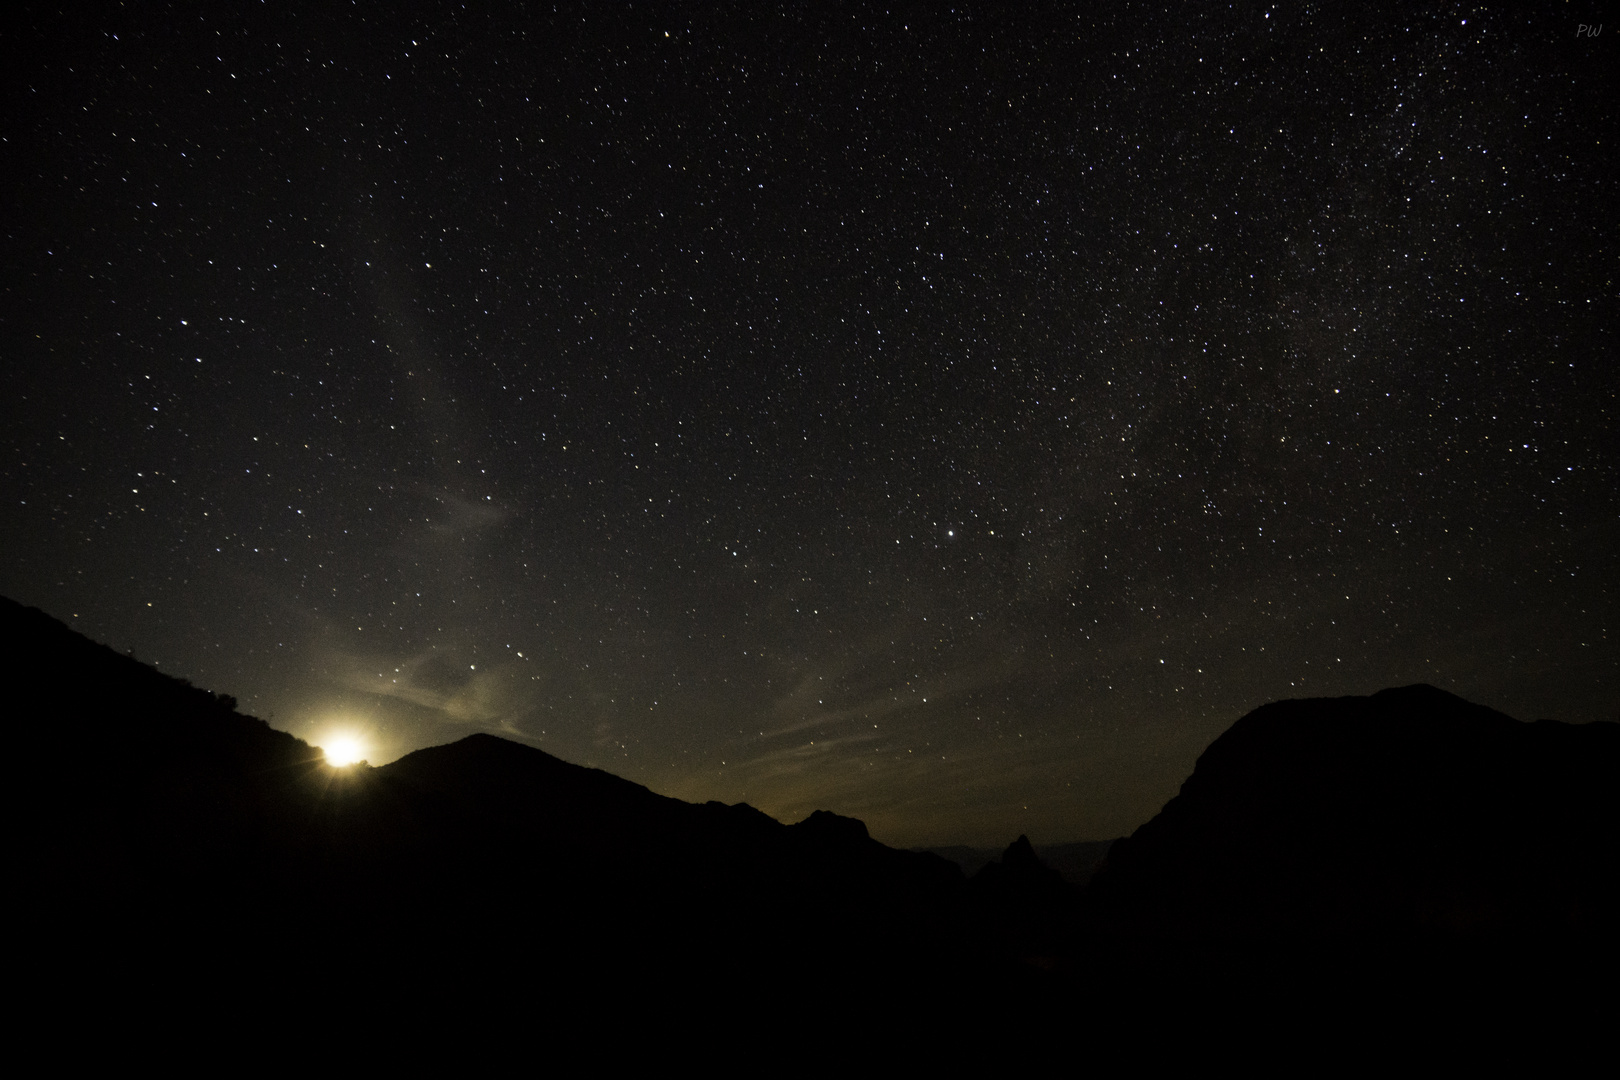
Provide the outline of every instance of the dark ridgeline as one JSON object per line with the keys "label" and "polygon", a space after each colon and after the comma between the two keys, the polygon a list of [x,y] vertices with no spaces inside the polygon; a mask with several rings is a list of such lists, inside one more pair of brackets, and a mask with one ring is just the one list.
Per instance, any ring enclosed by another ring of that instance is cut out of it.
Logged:
{"label": "dark ridgeline", "polygon": [[[1525,724],[1423,685],[1361,698],[1280,702],[1251,712],[1208,748],[1180,794],[1129,839],[1116,841],[1083,894],[1038,857],[1025,837],[970,878],[935,854],[896,851],[871,840],[861,822],[821,811],[789,827],[745,805],[687,804],[488,734],[418,751],[382,768],[330,769],[308,744],[234,711],[234,704],[96,645],[38,611],[0,600],[12,705],[14,820],[22,822],[23,970],[58,993],[137,999],[189,993],[266,1006],[323,992],[433,1011],[586,1007],[610,1001],[615,1015],[707,1015],[714,1023],[815,1014],[819,1026],[916,1023],[919,1009],[963,1017],[995,1004],[1144,1025],[1258,1008],[1306,1010],[1325,1000],[1433,992],[1474,1004],[1532,977],[1586,1009],[1602,999],[1564,982],[1612,956],[1616,921],[1620,725]],[[1058,851],[1071,877],[1090,877],[1103,844]]]}
{"label": "dark ridgeline", "polygon": [[234,711],[234,704],[93,643],[40,612],[3,599],[0,612],[13,699],[19,806],[29,824],[21,873],[47,967],[63,974],[90,966],[155,986],[202,977],[259,997],[306,993],[309,971],[338,965],[346,978],[385,992],[402,986],[504,982],[526,969],[555,991],[582,992],[606,979],[621,995],[648,992],[647,977],[691,987],[725,981],[779,994],[875,968],[912,972],[935,957],[963,879],[959,867],[934,855],[891,849],[871,839],[860,821],[821,812],[786,826],[746,805],[685,804],[601,771],[568,764],[534,748],[482,734],[415,752],[384,767],[333,769],[308,744]]}
{"label": "dark ridgeline", "polygon": [[1523,723],[1429,686],[1419,685],[1363,697],[1276,702],[1252,711],[1210,745],[1177,796],[1133,835],[1114,844],[1089,893],[1091,910],[1124,929],[1188,938],[1448,936],[1592,933],[1614,925],[1620,830],[1620,724]]}
{"label": "dark ridgeline", "polygon": [[1359,697],[1280,701],[1241,718],[1203,753],[1179,795],[1130,837],[1115,842],[1086,892],[1082,953],[1212,1002],[1264,999],[1286,1011],[1376,1010],[1481,1024],[1504,1015],[1600,1019],[1613,1008],[1620,907],[1620,724],[1524,723],[1424,684]]}

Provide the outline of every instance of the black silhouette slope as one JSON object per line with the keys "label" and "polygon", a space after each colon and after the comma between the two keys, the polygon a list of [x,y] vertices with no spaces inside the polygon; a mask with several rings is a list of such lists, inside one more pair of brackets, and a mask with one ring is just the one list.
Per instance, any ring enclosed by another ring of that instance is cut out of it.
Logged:
{"label": "black silhouette slope", "polygon": [[478,977],[519,962],[634,969],[657,961],[687,972],[827,967],[853,954],[905,957],[936,941],[962,881],[958,867],[934,856],[892,850],[870,839],[862,823],[822,812],[788,827],[745,805],[685,804],[604,772],[571,765],[535,749],[483,734],[413,753],[383,768],[331,769],[309,745],[234,711],[234,701],[199,690],[84,638],[38,611],[0,598],[0,642],[13,695],[14,802],[29,823],[17,870],[43,937],[100,958],[124,954],[126,966],[176,970],[215,954],[271,970],[318,941],[344,944],[352,959],[410,980]]}
{"label": "black silhouette slope", "polygon": [[1263,706],[1238,721],[1205,751],[1179,795],[1130,838],[1116,842],[1087,895],[1093,917],[1119,930],[1193,938],[1289,938],[1559,934],[1612,937],[1616,924],[1620,853],[1620,725],[1521,721],[1420,684],[1364,697],[1284,701]]}
{"label": "black silhouette slope", "polygon": [[9,698],[7,738],[14,754],[11,794],[30,825],[23,832],[24,852],[33,858],[34,883],[49,904],[139,906],[156,891],[195,898],[197,889],[231,891],[259,866],[287,859],[299,840],[283,824],[304,819],[293,807],[307,801],[320,753],[293,737],[234,711],[235,700],[207,693],[86,639],[45,615],[0,597],[0,640]]}
{"label": "black silhouette slope", "polygon": [[786,826],[745,804],[684,804],[607,773],[568,764],[533,748],[486,735],[474,735],[450,745],[419,750],[360,779],[363,785],[389,792],[404,792],[431,809],[400,846],[391,863],[410,869],[434,866],[448,885],[433,887],[439,908],[487,907],[492,896],[508,896],[533,911],[549,903],[553,920],[566,912],[576,933],[611,926],[610,938],[623,941],[629,927],[639,949],[746,950],[764,940],[785,939],[765,952],[833,947],[930,941],[962,878],[958,869],[943,859],[889,848],[870,839],[862,822],[820,811],[796,825]]}

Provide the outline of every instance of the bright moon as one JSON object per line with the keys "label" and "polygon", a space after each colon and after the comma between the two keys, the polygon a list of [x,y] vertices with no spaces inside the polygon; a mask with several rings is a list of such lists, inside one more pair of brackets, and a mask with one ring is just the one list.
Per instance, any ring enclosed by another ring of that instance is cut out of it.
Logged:
{"label": "bright moon", "polygon": [[364,746],[358,738],[351,736],[338,736],[328,741],[322,748],[326,762],[333,766],[346,766],[361,761],[364,755]]}

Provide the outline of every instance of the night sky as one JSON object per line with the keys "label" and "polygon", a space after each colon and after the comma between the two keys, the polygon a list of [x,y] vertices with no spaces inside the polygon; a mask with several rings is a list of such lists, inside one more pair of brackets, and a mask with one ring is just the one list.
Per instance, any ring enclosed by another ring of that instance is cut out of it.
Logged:
{"label": "night sky", "polygon": [[482,729],[689,800],[747,801],[788,822],[820,807],[861,818],[889,844],[1055,842],[1128,833],[1172,796],[1207,742],[1259,703],[1428,682],[1523,718],[1614,719],[1620,703],[1620,379],[1615,366],[1616,27],[1582,36],[1580,5],[1048,5],[435,5],[238,3],[9,10],[4,36],[0,590],[317,744],[347,730],[367,739],[373,764]]}

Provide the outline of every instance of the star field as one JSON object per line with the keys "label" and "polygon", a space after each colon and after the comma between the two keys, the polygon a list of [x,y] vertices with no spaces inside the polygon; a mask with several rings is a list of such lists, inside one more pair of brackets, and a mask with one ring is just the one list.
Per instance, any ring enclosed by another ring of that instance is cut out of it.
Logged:
{"label": "star field", "polygon": [[429,15],[297,5],[28,15],[14,20],[8,68],[0,590],[318,743],[336,725],[364,731],[376,762],[483,729],[688,799],[744,800],[788,821],[819,807],[860,817],[887,843],[1054,841],[1120,835],[1155,813],[1214,735],[1261,702],[1428,682],[1522,717],[1613,719],[1617,700],[1617,513],[1612,40],[1581,37],[1567,9],[1087,5],[630,8],[590,4],[522,13],[437,5]]}

